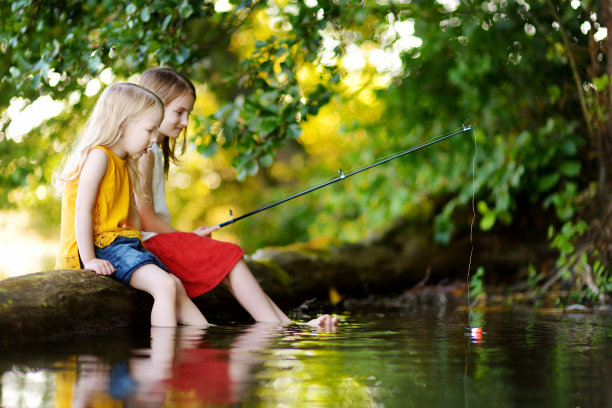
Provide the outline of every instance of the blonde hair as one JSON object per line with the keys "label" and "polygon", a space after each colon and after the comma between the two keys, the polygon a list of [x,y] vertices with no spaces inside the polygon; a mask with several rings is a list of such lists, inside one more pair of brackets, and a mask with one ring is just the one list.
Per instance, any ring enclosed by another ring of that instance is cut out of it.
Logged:
{"label": "blonde hair", "polygon": [[[95,146],[109,147],[117,143],[123,132],[130,124],[151,113],[157,111],[159,118],[157,125],[161,124],[164,114],[164,105],[160,98],[152,92],[140,86],[125,82],[119,82],[109,86],[103,91],[85,125],[83,130],[75,141],[59,170],[55,175],[55,183],[56,189],[60,195],[66,183],[74,181],[79,177],[89,152]],[[138,180],[138,170],[136,160],[129,155],[126,160],[129,175],[132,181]],[[137,183],[132,182],[136,187],[136,192],[140,191]]]}
{"label": "blonde hair", "polygon": [[[185,76],[171,68],[159,67],[149,69],[144,71],[139,81],[139,85],[144,87],[155,93],[163,102],[167,106],[174,100],[186,94],[192,95],[195,101],[196,93],[195,88],[192,82]],[[163,153],[164,169],[164,174],[167,176],[169,170],[170,162],[177,164],[179,163],[176,153],[176,139],[165,137],[160,146]],[[180,154],[184,153],[186,141],[187,127],[182,134],[181,146],[182,146]]]}

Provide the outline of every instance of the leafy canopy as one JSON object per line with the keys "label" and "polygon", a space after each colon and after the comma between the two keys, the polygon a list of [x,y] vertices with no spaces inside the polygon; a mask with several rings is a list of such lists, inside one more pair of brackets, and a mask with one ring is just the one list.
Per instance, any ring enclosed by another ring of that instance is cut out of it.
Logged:
{"label": "leafy canopy", "polygon": [[[22,137],[9,133],[10,117],[6,112],[0,120],[0,206],[40,206],[49,198],[45,191],[57,162],[94,102],[85,89],[120,79],[127,79],[149,67],[167,64],[187,74],[201,89],[198,103],[206,103],[211,110],[194,112],[191,143],[225,183],[220,188],[229,197],[242,196],[239,206],[247,209],[262,202],[262,197],[244,193],[245,189],[271,187],[282,188],[271,196],[300,188],[289,180],[317,180],[353,168],[459,128],[463,122],[474,126],[478,153],[474,160],[474,140],[467,136],[426,150],[361,177],[359,181],[322,192],[295,205],[299,209],[252,221],[271,233],[252,245],[324,236],[358,239],[370,230],[389,226],[396,216],[436,220],[436,240],[449,243],[457,229],[469,226],[472,192],[476,194],[480,229],[511,223],[518,210],[528,205],[541,209],[544,224],[553,219],[565,221],[581,215],[581,207],[599,188],[608,169],[604,147],[609,79],[605,70],[606,48],[600,29],[605,26],[598,1],[459,1],[226,1],[164,0],[153,2],[84,1],[47,4],[41,1],[21,0],[2,3],[0,107],[4,110],[17,101],[33,102],[43,94],[63,103],[63,112]],[[208,220],[221,204],[203,193],[178,189],[174,201],[191,220]],[[189,198],[208,198],[212,206],[189,207]],[[202,176],[196,169],[183,169],[194,185]],[[237,188],[233,180],[247,180]],[[472,190],[472,165],[476,170]]]}

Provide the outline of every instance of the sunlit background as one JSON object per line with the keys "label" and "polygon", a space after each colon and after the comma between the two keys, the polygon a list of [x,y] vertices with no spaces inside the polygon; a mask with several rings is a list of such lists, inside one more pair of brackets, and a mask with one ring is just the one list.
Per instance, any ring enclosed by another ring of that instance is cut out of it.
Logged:
{"label": "sunlit background", "polygon": [[[347,140],[338,140],[338,130],[344,121],[344,113],[350,119],[360,114],[375,121],[378,104],[374,92],[378,89],[387,87],[394,76],[399,74],[402,67],[400,53],[421,45],[421,40],[414,36],[414,20],[395,21],[391,15],[388,21],[388,32],[384,33],[390,46],[381,48],[372,43],[361,46],[350,45],[340,63],[348,74],[343,80],[344,92],[355,97],[359,106],[338,106],[335,102],[323,108],[316,119],[306,122],[303,127],[303,133],[298,141],[308,154],[333,166]],[[59,238],[59,220],[47,220],[52,227],[46,225],[41,229],[29,210],[18,209],[0,212],[0,277],[8,277],[52,269]],[[46,95],[32,101],[21,98],[14,98],[3,116],[12,120],[5,137],[19,143],[48,119],[55,117],[83,97],[96,97],[103,88],[117,79],[110,68],[105,68],[98,77],[83,83],[83,93],[73,93],[67,102],[59,102]],[[172,173],[168,184],[169,192],[178,192],[198,187],[210,191],[217,189],[223,182],[224,178],[212,169],[207,169],[212,159],[202,159],[191,146],[183,161],[184,166]],[[300,175],[288,167],[299,168],[305,166],[303,155],[295,154],[286,162],[276,162],[271,169],[271,173],[276,174],[281,181],[288,182],[288,178]],[[218,108],[213,95],[207,92],[205,84],[200,84],[198,98],[194,112],[211,114]],[[325,35],[320,61],[324,64],[336,64],[334,49],[340,43],[331,32]],[[174,209],[185,208],[185,204],[173,199],[173,195],[169,193],[169,204],[179,227],[187,229],[198,227],[192,221],[176,215]],[[208,210],[209,224],[220,223],[228,218],[228,206],[220,206]],[[274,11],[272,7],[258,17],[259,22],[268,26],[267,30],[259,27],[263,35],[268,35],[276,24]],[[250,33],[236,35],[235,46],[238,52],[249,53],[251,39],[247,37]],[[55,194],[50,186],[39,186],[32,192],[37,200],[47,200]],[[243,237],[230,231],[222,231],[215,237],[242,244]],[[301,82],[307,84],[316,74],[311,67],[305,67],[298,74]],[[231,12],[232,5],[226,1],[217,1],[215,7],[216,12]],[[65,78],[52,70],[48,74],[51,85],[57,84]],[[366,137],[365,132],[354,132],[352,143],[362,141]],[[457,0],[438,1],[450,10],[457,6]],[[245,212],[253,208],[233,208],[234,213]],[[259,204],[265,204],[281,197],[259,200]],[[294,180],[294,188],[299,190],[302,180]],[[361,107],[368,107],[370,113],[363,115],[360,111]],[[137,82],[138,78],[136,74],[127,81]],[[316,179],[302,181],[309,184],[320,180]],[[199,173],[200,179],[194,180],[194,173]],[[194,202],[190,205],[202,205]]]}
{"label": "sunlit background", "polygon": [[[347,48],[340,58],[334,50],[341,42],[342,30],[325,30],[317,64],[304,62],[296,73],[300,87],[307,89],[317,87],[321,66],[338,64],[344,75],[335,90],[339,96],[321,108],[316,117],[301,122],[302,133],[295,143],[289,143],[277,152],[274,162],[258,175],[239,182],[231,163],[231,152],[222,152],[206,158],[196,152],[197,145],[189,144],[181,167],[172,169],[167,185],[169,205],[175,226],[184,230],[227,221],[229,208],[237,216],[335,177],[340,167],[346,173],[424,141],[394,132],[393,124],[380,123],[390,116],[384,112],[386,102],[380,92],[392,86],[398,77],[407,76],[402,58],[418,59],[424,41],[415,34],[415,20],[388,13],[383,30],[376,33],[376,40],[353,43],[342,38]],[[397,214],[417,217],[424,214],[431,220],[434,208],[427,194],[455,189],[457,181],[444,173],[464,173],[460,168],[471,169],[471,162],[454,163],[457,151],[441,145],[436,151],[435,162],[413,163],[411,168],[398,174],[410,175],[409,181],[398,179],[395,164],[383,167],[340,188],[333,187],[295,201],[256,219],[249,219],[216,233],[215,238],[238,243],[250,253],[263,245],[277,245],[317,238],[355,241],[390,225]],[[52,269],[59,236],[59,202],[50,186],[33,183],[13,189],[6,200],[16,208],[0,212],[0,278]],[[128,78],[117,78],[111,67],[105,67],[94,77],[77,79],[82,91],[76,91],[63,101],[55,101],[46,94],[32,101],[16,96],[0,117],[0,123],[11,121],[4,138],[19,143],[35,135],[45,135],[45,126],[54,119],[71,113],[74,105],[83,100],[93,101],[105,86],[117,80],[138,81],[138,72]],[[253,51],[256,39],[265,39],[282,31],[291,31],[291,25],[279,17],[279,2],[269,1],[265,7],[256,11],[247,25],[233,33],[229,47],[238,57],[246,57]],[[221,105],[207,83],[196,83],[198,94],[193,116],[213,114]],[[419,134],[430,139],[457,128],[461,123],[449,123],[447,128],[420,126]],[[584,35],[595,27],[594,39],[599,42],[607,36],[606,27],[587,20],[579,27]],[[488,207],[484,201],[478,209],[493,215],[510,211],[497,201]],[[48,162],[56,166],[55,152],[62,152],[66,145],[57,139],[47,143],[52,159]],[[49,70],[48,77],[49,86],[59,86],[67,80],[66,75]],[[215,1],[215,13],[231,13],[234,6],[226,0]],[[459,0],[436,0],[450,13],[458,7]],[[535,35],[536,27],[526,22],[523,33],[528,37]],[[440,29],[460,23],[455,17],[440,22]],[[483,2],[482,7],[494,13],[497,2]],[[469,140],[462,154],[470,159],[472,146]],[[462,174],[459,183],[472,182],[471,176]],[[36,172],[50,174],[53,168],[37,168]],[[291,15],[293,4],[287,3],[283,11]],[[316,7],[316,0],[305,0],[306,7]],[[64,129],[67,140],[77,129]],[[570,7],[578,9],[581,2],[573,0]],[[475,137],[485,141],[486,136],[477,132]],[[520,53],[514,61],[515,65],[520,61]],[[192,119],[189,131],[194,134]],[[309,217],[299,216],[308,210]]]}

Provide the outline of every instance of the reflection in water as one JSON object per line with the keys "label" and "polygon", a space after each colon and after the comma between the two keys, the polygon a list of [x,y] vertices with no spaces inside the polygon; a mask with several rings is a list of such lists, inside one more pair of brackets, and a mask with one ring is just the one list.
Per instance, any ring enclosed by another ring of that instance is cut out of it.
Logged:
{"label": "reflection in water", "polygon": [[[275,349],[268,351],[269,357],[257,374],[259,386],[255,389],[252,399],[260,401],[262,405],[299,407],[304,406],[331,406],[352,407],[375,406],[373,395],[374,390],[371,386],[374,378],[357,375],[355,368],[364,363],[362,353],[359,346],[353,349],[356,354],[341,349],[348,344],[342,334],[320,333],[287,330],[279,340]],[[341,327],[339,333],[343,332],[345,327]]]}
{"label": "reflection in water", "polygon": [[13,407],[39,407],[50,406],[47,396],[53,389],[53,373],[43,371],[21,372],[16,370],[14,371],[6,372],[2,375],[1,380],[2,398],[0,398],[0,406],[4,408]]}
{"label": "reflection in water", "polygon": [[130,406],[181,406],[204,401],[215,404],[233,404],[240,401],[244,386],[249,384],[253,365],[258,363],[263,359],[258,352],[265,348],[268,341],[278,327],[267,323],[255,323],[236,335],[228,348],[215,347],[205,339],[207,329],[184,326],[176,328],[151,327],[150,349],[134,350],[129,358],[110,364],[101,362],[95,355],[78,356],[78,375],[74,387],[73,407],[89,407],[94,400],[97,406],[122,406],[121,401]]}
{"label": "reflection in water", "polygon": [[537,407],[560,406],[601,407],[612,406],[612,324],[612,315],[556,315],[474,312],[472,323],[483,330],[482,336],[474,336],[465,313],[406,313],[392,312],[347,315],[336,333],[317,332],[314,328],[295,325],[283,327],[260,323],[246,326],[212,326],[207,329],[181,327],[177,329],[153,328],[150,332],[90,339],[86,345],[76,342],[58,354],[58,345],[38,344],[34,353],[23,345],[0,351],[1,407],[90,407],[269,406],[344,406]]}
{"label": "reflection in water", "polygon": [[180,405],[205,401],[214,404],[233,404],[241,401],[245,388],[251,384],[254,366],[262,361],[264,357],[260,352],[267,346],[270,339],[280,327],[267,323],[256,323],[247,327],[233,339],[229,348],[221,348],[215,347],[206,340],[197,341],[189,340],[189,346],[183,345],[175,363],[174,375],[169,382],[168,402]]}

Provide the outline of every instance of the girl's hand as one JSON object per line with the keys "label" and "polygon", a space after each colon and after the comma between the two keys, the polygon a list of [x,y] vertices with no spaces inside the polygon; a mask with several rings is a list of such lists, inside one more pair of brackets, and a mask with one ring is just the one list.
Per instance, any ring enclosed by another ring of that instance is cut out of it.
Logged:
{"label": "girl's hand", "polygon": [[92,258],[92,259],[84,263],[84,269],[91,270],[95,272],[100,275],[110,275],[115,272],[115,268],[112,263],[106,260],[97,258]]}
{"label": "girl's hand", "polygon": [[208,227],[204,226],[200,227],[192,232],[200,236],[206,236],[210,237],[212,233],[212,232],[216,231],[220,229],[219,225],[215,225],[215,226]]}

